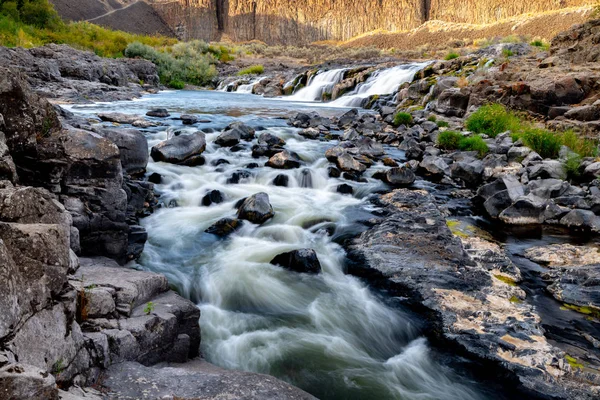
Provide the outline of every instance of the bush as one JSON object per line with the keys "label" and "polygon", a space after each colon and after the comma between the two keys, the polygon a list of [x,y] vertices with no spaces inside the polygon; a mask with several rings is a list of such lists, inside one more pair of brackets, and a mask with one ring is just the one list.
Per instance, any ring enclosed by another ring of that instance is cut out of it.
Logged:
{"label": "bush", "polygon": [[486,143],[480,135],[474,135],[476,136],[465,137],[460,140],[459,145],[459,149],[465,151],[477,151],[480,158],[485,156],[489,151],[489,149]]}
{"label": "bush", "polygon": [[582,159],[579,155],[575,154],[571,154],[567,159],[565,163],[565,168],[567,175],[570,179],[574,179],[578,178],[581,174],[580,168]]}
{"label": "bush", "polygon": [[437,117],[434,115],[432,115],[428,117],[428,121],[432,122],[436,122],[437,121]]}
{"label": "bush", "polygon": [[409,113],[404,112],[400,112],[394,115],[393,124],[395,126],[406,125],[408,126],[413,124],[413,119],[411,114]]}
{"label": "bush", "polygon": [[168,84],[169,87],[174,89],[178,89],[180,90],[185,88],[185,82],[175,79],[176,80],[171,80]]}
{"label": "bush", "polygon": [[436,123],[438,127],[445,127],[445,128],[449,127],[449,123],[445,121],[437,121]]}
{"label": "bush", "polygon": [[238,76],[249,75],[259,75],[263,73],[264,73],[264,66],[260,65],[254,65],[241,70],[237,73]]}
{"label": "bush", "polygon": [[465,137],[459,132],[453,131],[447,131],[441,132],[438,136],[438,146],[443,149],[448,150],[455,150],[459,148],[461,140]]}
{"label": "bush", "polygon": [[545,51],[549,49],[550,45],[542,40],[540,39],[535,39],[529,44],[534,47],[538,47],[540,49]]}
{"label": "bush", "polygon": [[598,142],[594,140],[583,138],[578,135],[572,130],[567,130],[560,135],[562,144],[566,146],[570,149],[575,153],[582,157],[596,157],[598,152],[597,146]]}
{"label": "bush", "polygon": [[445,56],[445,60],[449,61],[450,60],[455,59],[461,56],[457,53],[453,51],[452,51]]}
{"label": "bush", "polygon": [[514,52],[512,50],[508,49],[503,49],[502,53],[504,57],[508,58],[513,56],[514,54]]}
{"label": "bush", "polygon": [[474,113],[467,119],[466,124],[467,129],[475,133],[480,133],[485,134],[491,137],[495,137],[499,134],[509,130],[514,132],[519,130],[521,126],[519,118],[514,114],[510,112],[503,106],[499,104],[491,104],[482,107]]}
{"label": "bush", "polygon": [[557,158],[562,145],[562,141],[560,135],[544,129],[530,128],[525,128],[517,137],[521,138],[525,144],[544,158]]}

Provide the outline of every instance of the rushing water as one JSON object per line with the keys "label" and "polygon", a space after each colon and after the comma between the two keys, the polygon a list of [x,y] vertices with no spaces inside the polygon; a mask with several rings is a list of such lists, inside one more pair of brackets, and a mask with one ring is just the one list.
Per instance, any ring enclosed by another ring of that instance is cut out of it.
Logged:
{"label": "rushing water", "polygon": [[[365,183],[353,183],[355,196],[337,194],[336,188],[343,180],[328,177],[325,150],[336,143],[306,140],[281,119],[310,106],[246,95],[217,92],[190,92],[180,91],[148,96],[138,101],[72,107],[73,111],[87,113],[114,111],[142,114],[152,107],[167,107],[175,118],[179,113],[196,113],[206,121],[198,126],[207,132],[206,166],[191,167],[149,162],[148,173],[159,172],[164,180],[157,188],[163,203],[178,206],[164,207],[142,221],[150,237],[137,267],[165,274],[179,293],[197,303],[201,310],[202,352],[209,361],[224,367],[271,374],[294,384],[323,399],[483,399],[473,382],[441,363],[437,353],[420,334],[418,321],[411,315],[383,300],[360,280],[344,273],[345,252],[336,239],[364,230],[360,221],[368,218],[373,210],[368,200],[369,195],[384,188],[381,182],[370,179]],[[297,153],[305,164],[300,169],[284,171],[263,167],[267,159],[252,159],[250,145],[237,152],[215,145],[214,141],[221,129],[234,120],[241,120],[261,130],[277,135],[287,141],[286,148]],[[274,218],[262,226],[248,224],[224,241],[203,231],[220,218],[234,216],[236,201],[258,192],[267,192],[276,214]],[[278,254],[299,248],[310,248],[316,251],[323,269],[319,275],[298,274],[270,264],[270,260]],[[170,125],[145,132],[151,147],[165,139],[169,130],[195,131],[173,119],[165,121]],[[201,207],[201,200],[208,190],[219,190],[226,196],[223,204]],[[230,174],[239,170],[249,171],[250,177],[237,184],[226,184]],[[290,187],[274,187],[272,180],[282,172],[290,177]],[[340,115],[345,109],[321,108],[322,115]],[[397,151],[389,153],[400,161],[402,154]],[[227,160],[228,164],[216,165],[218,160]],[[372,171],[384,166],[377,164]]]}
{"label": "rushing water", "polygon": [[342,81],[346,69],[333,69],[335,70],[323,71],[319,71],[319,73],[311,77],[306,87],[299,90],[293,95],[288,97],[288,99],[300,101],[321,101],[324,93],[331,93],[335,85]]}

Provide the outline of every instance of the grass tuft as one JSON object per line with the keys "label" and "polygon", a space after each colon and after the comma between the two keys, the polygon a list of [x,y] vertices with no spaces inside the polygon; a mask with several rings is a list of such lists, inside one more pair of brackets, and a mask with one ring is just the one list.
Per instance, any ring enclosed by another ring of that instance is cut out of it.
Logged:
{"label": "grass tuft", "polygon": [[409,126],[413,124],[413,119],[411,114],[409,113],[403,112],[399,112],[394,116],[393,125],[397,127],[401,125],[405,125]]}
{"label": "grass tuft", "polygon": [[455,59],[461,56],[457,52],[451,51],[446,55],[444,59],[447,61]]}
{"label": "grass tuft", "polygon": [[520,120],[516,115],[506,109],[503,105],[497,104],[491,104],[480,108],[467,119],[466,124],[467,129],[475,133],[485,134],[491,137],[495,137],[499,134],[509,130],[516,131],[520,128]]}
{"label": "grass tuft", "polygon": [[459,145],[459,149],[465,151],[477,151],[480,158],[482,158],[490,151],[486,143],[480,135],[474,135],[476,136],[465,137],[460,140]]}
{"label": "grass tuft", "polygon": [[241,70],[237,73],[238,76],[251,75],[259,75],[264,73],[264,66],[262,65],[254,65]]}
{"label": "grass tuft", "polygon": [[443,131],[438,136],[438,146],[445,150],[455,150],[459,148],[460,142],[463,138],[463,136],[460,132],[452,131]]}

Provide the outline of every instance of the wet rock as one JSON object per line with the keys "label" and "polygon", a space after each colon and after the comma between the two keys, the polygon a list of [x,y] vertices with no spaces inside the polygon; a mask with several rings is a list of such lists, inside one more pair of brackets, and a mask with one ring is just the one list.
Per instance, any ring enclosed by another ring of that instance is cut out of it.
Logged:
{"label": "wet rock", "polygon": [[343,153],[335,159],[336,164],[339,170],[356,174],[362,174],[367,168],[366,166],[354,159],[351,155],[347,153]]}
{"label": "wet rock", "polygon": [[546,160],[541,163],[528,167],[528,175],[531,180],[539,178],[544,179],[558,179],[565,180],[567,177],[566,171],[563,164],[559,161],[555,160]]}
{"label": "wet rock", "polygon": [[162,175],[158,173],[153,173],[148,177],[148,181],[155,184],[161,184],[162,182]]}
{"label": "wet rock", "polygon": [[585,168],[584,173],[587,177],[594,178],[592,179],[600,178],[600,162],[593,162]]}
{"label": "wet rock", "polygon": [[237,170],[239,171],[234,171],[227,180],[228,185],[229,184],[237,184],[244,180],[245,180],[251,177],[253,175],[249,172],[251,171],[243,170]]}
{"label": "wet rock", "polygon": [[189,135],[183,135],[177,136],[162,142],[152,147],[151,154],[154,161],[159,162],[161,161],[176,164],[181,164],[186,165],[197,162],[197,158],[206,150],[206,142],[204,133],[200,132]]}
{"label": "wet rock", "polygon": [[279,265],[283,268],[302,273],[319,273],[321,270],[321,266],[315,251],[311,249],[301,249],[277,255],[270,263],[274,265]]}
{"label": "wet rock", "polygon": [[462,181],[465,185],[465,186],[473,188],[478,186],[482,180],[482,175],[484,170],[483,163],[478,160],[468,162],[456,162],[451,165],[450,169],[450,173],[453,178]]}
{"label": "wet rock", "polygon": [[519,198],[511,205],[499,214],[499,217],[504,223],[512,225],[518,225],[541,224],[544,222],[546,206],[546,202],[544,200],[532,195],[528,195]]}
{"label": "wet rock", "polygon": [[215,223],[205,230],[205,232],[211,234],[221,237],[225,237],[233,233],[241,227],[241,221],[237,219],[233,218],[224,218],[219,220]]}
{"label": "wet rock", "polygon": [[275,186],[284,187],[288,187],[289,183],[289,178],[287,175],[283,174],[279,174],[274,178],[273,183]]}
{"label": "wet rock", "polygon": [[193,115],[183,114],[180,117],[181,122],[182,120],[183,125],[193,125],[197,123],[199,118]]}
{"label": "wet rock", "polygon": [[412,185],[415,181],[416,177],[413,171],[409,168],[405,166],[390,168],[385,174],[385,182],[394,187],[404,187]]}
{"label": "wet rock", "polygon": [[354,190],[353,191],[353,187],[347,184],[339,184],[336,189],[337,193],[345,194],[349,194],[352,195]]}
{"label": "wet rock", "polygon": [[286,144],[285,140],[282,139],[277,136],[267,132],[260,134],[258,141],[258,145],[263,145],[269,147],[282,147]]}
{"label": "wet rock", "polygon": [[238,212],[238,218],[257,224],[263,224],[275,215],[274,211],[270,203],[268,194],[261,192],[248,197],[241,205]]}
{"label": "wet rock", "polygon": [[298,400],[315,400],[314,397],[284,382],[270,376],[245,372],[224,370],[199,359],[189,363],[168,365],[157,368],[149,368],[137,363],[128,362],[111,367],[106,374],[106,378],[103,382],[104,389],[118,398],[140,399],[145,397],[155,399],[160,399],[168,397],[185,398],[203,398],[207,400],[228,399],[258,399],[273,400],[277,399]]}
{"label": "wet rock", "polygon": [[441,179],[442,177],[450,175],[450,169],[446,162],[442,158],[430,156],[423,158],[419,165],[419,169],[428,177],[435,180]]}
{"label": "wet rock", "polygon": [[240,143],[241,137],[241,133],[237,130],[228,130],[223,132],[216,138],[215,143],[222,147],[232,147]]}
{"label": "wet rock", "polygon": [[166,118],[170,116],[170,115],[167,109],[163,108],[156,108],[147,112],[146,115],[151,117],[162,118]]}
{"label": "wet rock", "polygon": [[265,166],[277,169],[292,169],[300,167],[300,161],[289,152],[285,150],[272,156],[267,162]]}
{"label": "wet rock", "polygon": [[593,232],[600,232],[600,217],[596,216],[592,211],[576,209],[570,212],[560,220],[560,224],[573,229],[589,230]]}
{"label": "wet rock", "polygon": [[148,144],[146,137],[140,131],[133,129],[97,129],[96,133],[116,144],[119,149],[122,167],[124,171],[131,175],[135,175],[144,173],[149,159]]}
{"label": "wet rock", "polygon": [[211,190],[202,198],[201,203],[204,206],[209,206],[213,204],[219,204],[223,202],[224,198],[223,194],[218,190]]}
{"label": "wet rock", "polygon": [[334,167],[328,167],[328,176],[332,178],[339,178],[341,175],[341,171],[338,169]]}
{"label": "wet rock", "polygon": [[338,121],[338,125],[341,129],[346,128],[350,126],[355,122],[358,117],[358,110],[356,109],[352,109],[341,115]]}
{"label": "wet rock", "polygon": [[318,139],[321,134],[320,130],[319,130],[315,128],[308,128],[303,130],[298,134],[308,139]]}
{"label": "wet rock", "polygon": [[127,114],[121,113],[99,113],[98,116],[102,121],[111,122],[121,124],[132,124],[137,121],[141,119],[142,117],[138,115]]}
{"label": "wet rock", "polygon": [[395,160],[389,157],[384,157],[382,160],[383,164],[388,167],[398,167],[399,165]]}
{"label": "wet rock", "polygon": [[422,160],[424,151],[419,142],[418,142],[413,138],[406,138],[401,144],[399,148],[405,152],[407,159],[412,160]]}
{"label": "wet rock", "polygon": [[470,93],[467,89],[455,88],[448,88],[440,94],[434,106],[434,110],[439,113],[448,116],[462,117],[465,115],[470,99]]}

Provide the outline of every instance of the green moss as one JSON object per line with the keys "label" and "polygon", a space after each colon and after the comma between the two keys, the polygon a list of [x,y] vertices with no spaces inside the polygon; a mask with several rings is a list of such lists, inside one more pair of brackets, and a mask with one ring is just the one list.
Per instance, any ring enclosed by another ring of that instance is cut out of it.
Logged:
{"label": "green moss", "polygon": [[517,286],[517,282],[510,278],[503,275],[502,275],[496,274],[498,275],[494,275],[495,278],[511,286],[515,287]]}
{"label": "green moss", "polygon": [[369,99],[369,100],[366,106],[364,107],[367,109],[371,109],[377,100],[379,100],[379,95],[372,95]]}
{"label": "green moss", "polygon": [[570,368],[583,370],[584,369],[584,365],[581,363],[575,358],[567,354],[565,355],[565,359],[571,367]]}
{"label": "green moss", "polygon": [[513,295],[509,300],[511,303],[519,304],[523,302],[522,300],[517,297]]}
{"label": "green moss", "polygon": [[436,123],[438,127],[443,127],[448,128],[450,126],[448,122],[444,121],[437,121]]}
{"label": "green moss", "polygon": [[571,310],[591,317],[600,320],[600,310],[596,308],[587,306],[579,306],[566,303],[563,303],[564,310],[565,309]]}
{"label": "green moss", "polygon": [[461,238],[467,238],[470,236],[469,235],[460,229],[461,225],[462,225],[461,221],[455,220],[447,220],[446,223],[452,234]]}
{"label": "green moss", "polygon": [[393,125],[396,126],[405,125],[409,126],[413,124],[413,119],[411,114],[409,113],[403,112],[399,112],[394,116]]}
{"label": "green moss", "polygon": [[436,122],[437,121],[437,117],[434,115],[432,115],[428,117],[428,121],[432,122]]}

